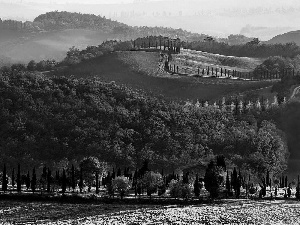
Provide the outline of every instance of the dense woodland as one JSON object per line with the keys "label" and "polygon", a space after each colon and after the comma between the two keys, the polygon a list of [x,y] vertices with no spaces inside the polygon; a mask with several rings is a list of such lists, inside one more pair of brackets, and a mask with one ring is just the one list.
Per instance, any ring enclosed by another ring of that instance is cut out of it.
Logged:
{"label": "dense woodland", "polygon": [[2,74],[0,86],[1,122],[1,161],[13,166],[20,161],[28,166],[37,165],[41,163],[50,165],[63,159],[78,161],[87,156],[96,156],[102,161],[131,168],[140,167],[145,158],[150,160],[150,165],[154,168],[172,171],[185,165],[208,161],[215,155],[221,154],[232,160],[231,165],[237,165],[258,175],[263,174],[268,170],[273,174],[281,174],[287,166],[288,150],[284,134],[272,122],[256,120],[250,112],[238,118],[233,112],[210,107],[183,106],[173,102],[169,102],[111,83],[104,83],[96,79],[48,78],[41,75],[21,72],[16,74]]}

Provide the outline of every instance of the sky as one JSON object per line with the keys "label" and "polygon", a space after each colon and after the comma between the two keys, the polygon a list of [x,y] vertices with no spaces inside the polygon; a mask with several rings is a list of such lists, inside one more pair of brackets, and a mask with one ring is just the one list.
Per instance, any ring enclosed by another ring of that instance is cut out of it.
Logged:
{"label": "sky", "polygon": [[225,37],[231,34],[243,34],[249,36],[258,37],[262,40],[267,40],[278,34],[294,30],[300,30],[300,0],[83,0],[0,0],[0,18],[9,19],[15,19],[24,21],[28,20],[32,20],[40,14],[55,10],[88,13],[104,16],[133,26],[160,26],[176,28],[181,28],[189,31],[221,37]]}

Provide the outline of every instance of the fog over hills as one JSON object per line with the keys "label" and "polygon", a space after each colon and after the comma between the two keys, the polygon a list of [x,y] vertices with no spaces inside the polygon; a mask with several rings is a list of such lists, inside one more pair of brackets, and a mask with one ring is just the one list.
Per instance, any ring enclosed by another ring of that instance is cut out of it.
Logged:
{"label": "fog over hills", "polygon": [[[300,24],[296,21],[300,21],[300,2],[293,0],[284,1],[282,0],[253,1],[239,0],[229,0],[225,1],[213,0],[210,1],[206,0],[169,0],[151,1],[141,0],[105,1],[107,0],[97,1],[92,0],[86,1],[64,1],[44,0],[40,1],[34,0],[25,0],[21,1],[7,0],[0,1],[0,13],[1,17],[23,20],[32,20],[40,14],[53,10],[64,11],[99,14],[108,18],[122,22],[132,26],[160,26],[185,29],[193,32],[202,33],[223,37],[233,34],[241,33],[250,36],[256,36],[265,41],[279,34],[290,31],[300,29]],[[247,24],[253,28],[249,30],[245,33],[245,27]]]}

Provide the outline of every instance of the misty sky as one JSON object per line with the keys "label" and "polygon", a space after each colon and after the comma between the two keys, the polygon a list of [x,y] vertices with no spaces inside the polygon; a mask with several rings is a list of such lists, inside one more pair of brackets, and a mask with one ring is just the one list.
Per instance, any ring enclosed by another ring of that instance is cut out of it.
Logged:
{"label": "misty sky", "polygon": [[134,26],[160,26],[176,28],[181,28],[189,31],[222,37],[226,37],[230,34],[243,34],[249,36],[258,37],[264,40],[269,39],[278,34],[294,30],[300,30],[300,0],[147,0],[44,0],[0,0],[0,17],[5,19],[32,20],[40,14],[54,10],[86,13],[90,13],[103,16]]}

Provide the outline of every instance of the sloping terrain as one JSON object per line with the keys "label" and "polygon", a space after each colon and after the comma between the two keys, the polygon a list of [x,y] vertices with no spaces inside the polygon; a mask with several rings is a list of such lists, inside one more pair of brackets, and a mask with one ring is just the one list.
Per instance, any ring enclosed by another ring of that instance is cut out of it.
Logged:
{"label": "sloping terrain", "polygon": [[155,52],[137,52],[117,52],[89,60],[59,71],[53,72],[52,75],[83,77],[100,77],[107,81],[114,81],[119,84],[124,84],[137,89],[142,89],[159,95],[161,94],[170,99],[183,100],[217,100],[224,96],[231,95],[249,90],[253,90],[272,85],[269,81],[260,82],[224,79],[206,78],[171,75],[161,71],[160,64],[160,58],[159,53]]}
{"label": "sloping terrain", "polygon": [[268,41],[266,42],[269,44],[284,44],[294,42],[298,45],[300,46],[300,30],[296,30],[298,31],[293,31],[289,32],[279,35],[276,36]]}

